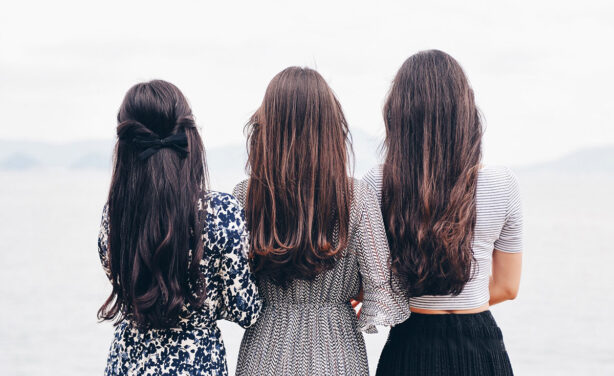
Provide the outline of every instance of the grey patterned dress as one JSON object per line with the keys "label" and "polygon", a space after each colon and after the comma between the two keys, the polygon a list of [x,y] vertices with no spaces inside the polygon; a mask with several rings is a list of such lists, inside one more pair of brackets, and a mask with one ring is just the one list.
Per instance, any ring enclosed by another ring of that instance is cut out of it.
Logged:
{"label": "grey patterned dress", "polygon": [[[377,199],[374,192],[363,182],[353,180],[354,197],[350,212],[350,223],[348,247],[333,269],[323,272],[312,281],[296,280],[284,289],[265,279],[256,280],[263,303],[263,310],[257,323],[246,330],[242,342],[237,367],[237,375],[368,375],[368,364],[362,331],[370,333],[377,332],[375,325],[391,326],[404,321],[409,315],[408,305],[391,291],[388,243]],[[349,300],[359,293],[361,282],[364,289],[364,298],[361,316],[358,320]],[[233,193],[241,203],[245,203],[247,180],[235,186]]]}

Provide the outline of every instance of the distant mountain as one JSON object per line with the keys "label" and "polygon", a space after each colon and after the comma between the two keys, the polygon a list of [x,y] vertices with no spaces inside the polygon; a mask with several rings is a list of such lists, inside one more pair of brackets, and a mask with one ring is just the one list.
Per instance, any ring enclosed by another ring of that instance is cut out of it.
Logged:
{"label": "distant mountain", "polygon": [[[0,170],[5,169],[17,170],[28,169],[35,167],[48,168],[60,167],[61,168],[80,169],[111,170],[114,140],[93,140],[65,143],[53,143],[26,141],[14,141],[0,140]],[[245,143],[206,149],[210,173],[218,175],[222,175],[229,178],[239,178],[243,176],[246,159]],[[376,150],[379,144],[376,138],[360,130],[352,130],[354,149],[356,160],[355,170],[356,176],[361,176],[364,172],[377,163]]]}
{"label": "distant mountain", "polygon": [[[86,169],[111,171],[114,140],[96,140],[57,144],[53,143],[22,141],[0,141],[0,170],[28,170],[36,168],[64,168],[82,170]],[[571,153],[556,160],[513,168],[518,171],[535,172],[601,173],[614,173],[614,145],[608,146],[582,149]],[[244,143],[211,148],[207,149],[207,160],[212,181],[239,181],[245,177],[246,150]],[[372,167],[380,163],[379,150],[381,140],[358,129],[352,129],[355,162],[354,175],[359,178]]]}
{"label": "distant mountain", "polygon": [[614,174],[614,145],[610,146],[580,149],[555,160],[531,165],[523,166],[516,168],[520,171],[535,172],[557,172],[580,173],[610,173]]}
{"label": "distant mountain", "polygon": [[[96,140],[65,143],[54,143],[23,141],[12,141],[2,140],[0,143],[0,169],[4,169],[5,162],[11,159],[15,154],[38,162],[38,167],[48,168],[49,167],[56,167],[69,168],[75,166],[84,166],[89,163],[97,168],[108,168],[114,142],[110,140]],[[93,161],[93,155],[98,155],[100,160],[96,162]],[[106,159],[106,163],[102,161]]]}
{"label": "distant mountain", "polygon": [[28,170],[41,166],[40,162],[34,158],[26,154],[22,153],[14,153],[0,161],[0,170]]}
{"label": "distant mountain", "polygon": [[77,159],[70,164],[69,168],[80,170],[87,169],[106,170],[111,169],[112,159],[112,153],[104,153],[106,154],[100,153],[89,153],[82,156]]}

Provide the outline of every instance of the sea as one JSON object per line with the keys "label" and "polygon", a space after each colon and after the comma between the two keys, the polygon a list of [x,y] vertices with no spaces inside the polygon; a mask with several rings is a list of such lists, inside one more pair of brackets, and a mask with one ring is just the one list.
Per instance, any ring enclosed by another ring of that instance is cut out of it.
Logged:
{"label": "sea", "polygon": [[[106,170],[37,169],[24,171],[0,171],[0,375],[12,376],[29,375],[77,376],[102,375],[114,327],[109,323],[98,323],[96,311],[110,292],[110,286],[100,266],[96,243],[101,211],[108,191],[110,175]],[[614,375],[614,243],[611,238],[614,234],[614,176],[605,174],[576,172],[518,171],[525,217],[525,246],[521,287],[517,299],[493,307],[492,311],[502,330],[514,371],[518,375]],[[243,330],[236,325],[222,320],[219,324],[226,345],[230,375],[234,373]],[[370,367],[373,374],[388,331],[381,327],[378,334],[365,334]],[[213,188],[229,191],[236,181],[217,181],[212,177]]]}

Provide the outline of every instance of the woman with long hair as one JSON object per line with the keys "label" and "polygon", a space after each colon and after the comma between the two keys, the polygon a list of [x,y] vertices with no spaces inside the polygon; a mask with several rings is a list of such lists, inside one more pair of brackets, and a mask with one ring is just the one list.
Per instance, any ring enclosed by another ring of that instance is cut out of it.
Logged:
{"label": "woman with long hair", "polygon": [[168,82],[158,80],[135,85],[127,93],[119,110],[113,175],[107,203],[104,208],[98,244],[100,257],[105,271],[112,284],[112,293],[97,313],[101,320],[115,320],[115,333],[107,363],[105,375],[227,375],[224,347],[216,321],[225,318],[247,328],[257,320],[261,307],[256,285],[249,269],[248,254],[249,243],[242,210],[236,199],[230,195],[207,190],[207,174],[204,148],[188,102],[178,88]]}
{"label": "woman with long hair", "polygon": [[[244,334],[237,366],[237,375],[369,375],[364,341],[360,331],[375,332],[375,325],[393,325],[406,319],[409,312],[403,300],[395,297],[391,290],[388,247],[381,215],[375,194],[365,184],[348,177],[349,169],[348,127],[341,106],[322,76],[313,69],[290,67],[277,74],[269,84],[262,103],[248,124],[248,161],[249,179],[235,186],[234,195],[244,204],[250,237],[250,255],[263,303],[263,310],[259,321]],[[357,318],[349,300],[359,295],[362,286],[364,293],[362,314]]]}
{"label": "woman with long hair", "polygon": [[502,338],[502,334],[489,310],[489,306],[516,297],[520,281],[522,242],[522,218],[517,180],[507,168],[486,167],[481,165],[482,126],[472,90],[460,65],[448,54],[434,49],[415,54],[406,60],[394,79],[384,107],[386,132],[384,165],[371,170],[364,178],[379,195],[391,256],[392,269],[403,287],[402,291],[412,312],[409,320],[391,329],[378,365],[377,375],[512,375],[512,369]]}

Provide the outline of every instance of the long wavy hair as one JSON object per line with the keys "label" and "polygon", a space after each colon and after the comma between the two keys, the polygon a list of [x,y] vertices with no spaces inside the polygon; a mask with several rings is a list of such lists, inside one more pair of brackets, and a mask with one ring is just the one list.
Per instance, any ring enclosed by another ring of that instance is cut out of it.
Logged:
{"label": "long wavy hair", "polygon": [[248,162],[247,167],[250,177],[247,190],[246,205],[247,224],[250,231],[251,253],[254,270],[259,276],[266,276],[275,283],[283,285],[294,279],[310,280],[323,271],[332,268],[341,251],[347,247],[351,185],[349,177],[349,155],[351,151],[348,126],[341,107],[333,92],[319,73],[309,68],[290,67],[277,74],[268,85],[262,104],[247,125],[248,135]]}
{"label": "long wavy hair", "polygon": [[481,157],[482,126],[479,112],[475,105],[473,91],[461,67],[456,60],[442,51],[430,50],[417,53],[407,59],[396,74],[384,106],[386,137],[384,144],[385,160],[383,169],[382,210],[391,252],[392,270],[399,275],[408,296],[459,294],[471,276],[473,256],[472,243],[476,218],[476,194],[477,178]]}
{"label": "long wavy hair", "polygon": [[[199,215],[198,204],[207,185],[207,173],[203,143],[195,124],[191,109],[185,97],[175,85],[164,81],[156,80],[135,85],[126,94],[117,117],[117,141],[115,150],[113,175],[108,197],[109,235],[108,254],[113,287],[111,294],[98,312],[99,319],[120,321],[128,316],[141,327],[162,328],[176,325],[182,307],[188,303],[200,306],[205,298],[205,286],[198,266],[203,254],[202,230],[204,219]],[[141,139],[161,139],[183,133],[187,139],[187,153],[180,153],[172,148],[161,148],[146,159],[142,159],[143,146],[135,141]]]}

